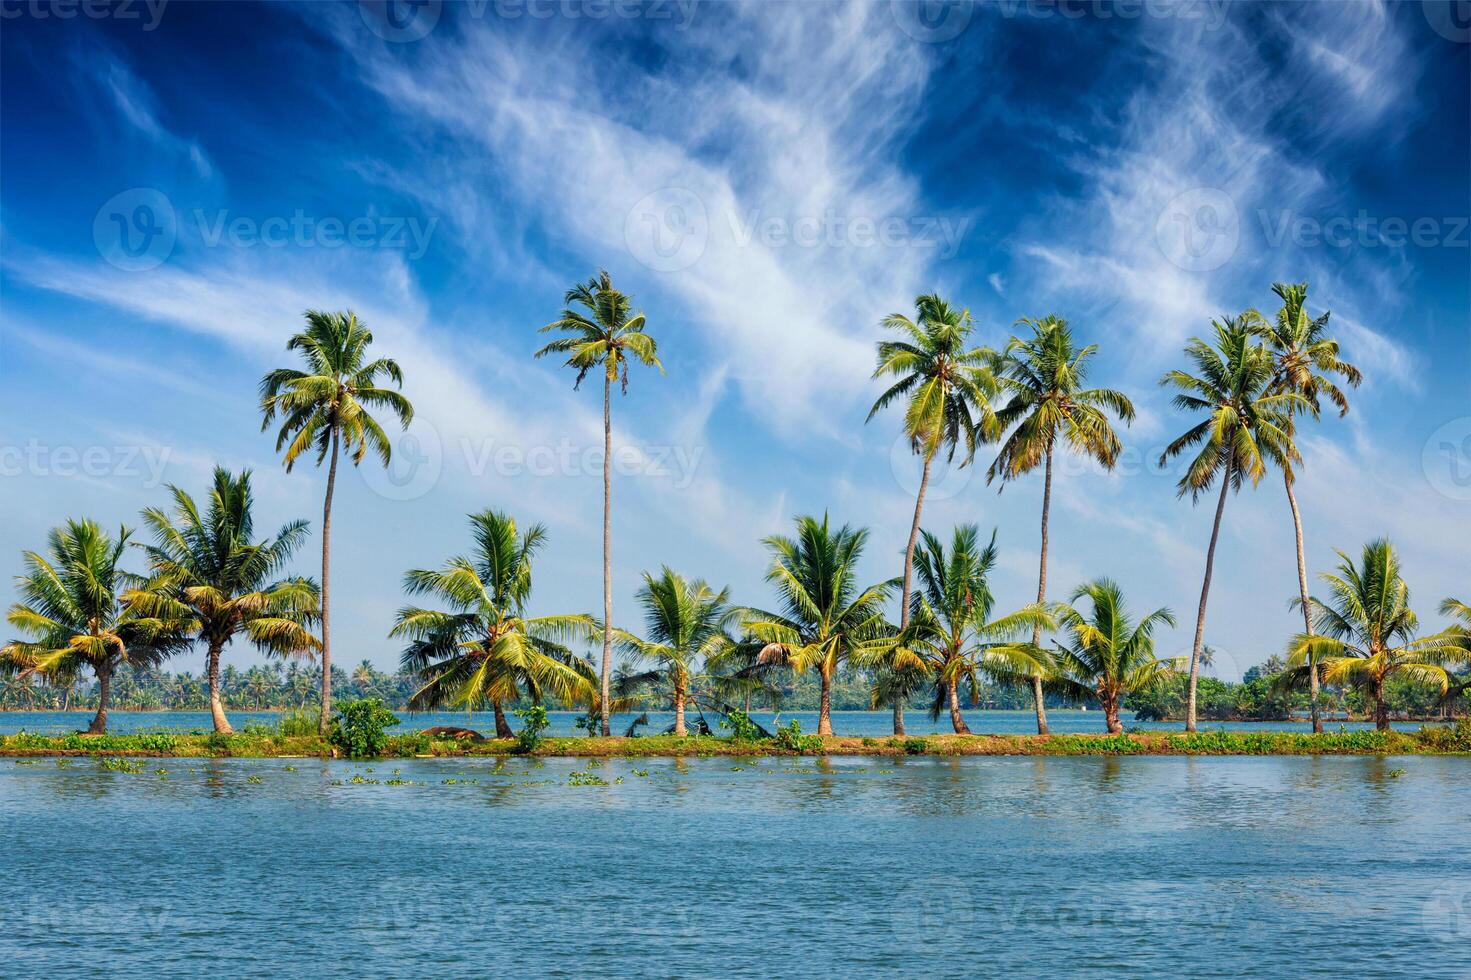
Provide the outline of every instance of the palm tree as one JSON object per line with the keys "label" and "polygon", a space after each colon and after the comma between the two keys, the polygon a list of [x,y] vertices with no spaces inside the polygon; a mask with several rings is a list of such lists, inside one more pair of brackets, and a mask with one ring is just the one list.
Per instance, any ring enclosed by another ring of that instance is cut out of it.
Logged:
{"label": "palm tree", "polygon": [[664,370],[657,356],[657,342],[645,332],[645,314],[632,314],[630,297],[615,289],[607,271],[600,271],[598,275],[568,290],[563,300],[567,305],[559,319],[540,328],[540,332],[559,330],[568,334],[551,341],[536,352],[537,359],[550,354],[567,355],[566,365],[577,370],[575,390],[593,368],[602,365],[604,385],[603,411],[604,431],[603,477],[603,642],[599,707],[602,736],[610,736],[609,707],[612,634],[611,545],[611,387],[618,380],[625,395],[627,390],[629,362],[634,361]]}
{"label": "palm tree", "polygon": [[331,719],[330,590],[330,550],[331,510],[339,455],[345,454],[357,466],[371,447],[385,468],[391,459],[391,441],[369,410],[382,408],[393,412],[406,429],[414,416],[411,403],[398,391],[378,386],[381,377],[392,381],[396,387],[402,387],[402,374],[396,362],[389,358],[367,359],[373,336],[352,311],[332,312],[308,310],[306,330],[291,337],[285,349],[300,352],[308,370],[282,368],[271,371],[259,382],[263,432],[279,414],[283,420],[275,443],[289,473],[302,453],[315,449],[317,466],[328,460],[328,474],[323,508],[321,622],[322,695],[318,730],[325,736]]}
{"label": "palm tree", "polygon": [[498,738],[512,737],[504,706],[526,693],[539,702],[546,693],[564,701],[593,697],[594,688],[584,663],[559,641],[590,636],[595,623],[588,615],[525,616],[525,608],[531,594],[533,557],[546,540],[546,529],[537,523],[521,534],[513,517],[491,510],[469,516],[475,548],[471,555],[451,557],[439,570],[411,570],[404,576],[404,587],[411,596],[427,596],[443,601],[447,611],[408,605],[398,611],[390,636],[407,640],[401,666],[422,682],[409,701],[410,711],[446,705],[463,706],[472,711],[488,701],[493,708]]}
{"label": "palm tree", "polygon": [[[1112,470],[1123,447],[1109,421],[1108,412],[1130,424],[1135,414],[1131,401],[1118,390],[1082,388],[1097,345],[1076,346],[1067,321],[1053,315],[1042,319],[1022,319],[1016,322],[1031,327],[1030,338],[1013,338],[1007,349],[1000,385],[1010,397],[997,416],[1003,429],[1016,425],[988,470],[988,483],[1000,476],[1004,484],[1043,465],[1044,474],[1037,604],[1045,604],[1053,462],[1060,436],[1064,445]],[[1031,680],[1039,735],[1048,733],[1041,676],[1035,674]],[[1041,626],[1034,629],[1032,644],[1041,647]]]}
{"label": "palm tree", "polygon": [[[1152,690],[1177,672],[1184,663],[1184,658],[1157,659],[1154,653],[1154,633],[1161,624],[1175,626],[1175,619],[1169,608],[1160,608],[1135,622],[1127,611],[1120,587],[1106,577],[1079,586],[1058,611],[1059,624],[1072,640],[1066,647],[1059,644],[1054,659],[1057,670],[1048,685],[1067,696],[1080,699],[1097,698],[1103,710],[1109,734],[1123,733],[1119,713],[1123,699],[1134,693]],[[1075,607],[1085,597],[1091,605],[1086,613]]]}
{"label": "palm tree", "polygon": [[646,572],[637,597],[645,610],[646,639],[621,630],[614,631],[622,651],[630,660],[655,662],[651,670],[621,675],[616,696],[626,698],[645,688],[668,686],[675,715],[673,734],[686,736],[685,709],[691,690],[691,672],[700,660],[717,656],[735,644],[728,630],[740,617],[740,610],[730,604],[728,588],[717,592],[702,580],[689,581],[666,566],[657,578]]}
{"label": "palm tree", "polygon": [[1395,674],[1436,686],[1443,695],[1452,681],[1446,663],[1465,662],[1471,654],[1446,632],[1417,640],[1418,618],[1410,607],[1410,595],[1390,540],[1378,539],[1365,544],[1358,567],[1342,550],[1337,572],[1319,575],[1330,591],[1328,600],[1309,597],[1316,631],[1297,635],[1289,646],[1289,666],[1302,668],[1315,662],[1322,664],[1323,678],[1327,683],[1348,683],[1360,687],[1374,703],[1376,729],[1383,731],[1391,728],[1385,698],[1385,682]]}
{"label": "palm tree", "polygon": [[922,532],[923,542],[914,556],[919,585],[911,599],[911,623],[899,636],[898,645],[884,656],[893,667],[920,672],[934,687],[930,715],[933,721],[946,706],[956,734],[970,734],[961,712],[959,690],[964,683],[974,704],[979,700],[981,675],[999,676],[1009,680],[1018,673],[1030,677],[1047,674],[1046,659],[1034,645],[1010,642],[1029,629],[1053,628],[1052,620],[1039,603],[995,620],[991,619],[995,603],[989,580],[998,556],[994,531],[987,546],[979,547],[978,529],[973,523],[955,527],[948,552],[942,541],[928,531]]}
{"label": "palm tree", "polygon": [[22,557],[28,572],[15,578],[20,600],[11,607],[6,619],[28,639],[15,639],[0,650],[0,669],[27,682],[36,675],[58,683],[72,682],[84,666],[98,678],[99,707],[87,731],[100,734],[106,730],[112,680],[120,665],[152,666],[184,646],[177,622],[144,614],[124,601],[124,592],[139,581],[139,577],[122,569],[121,560],[132,532],[122,527],[115,539],[91,520],[73,520],[49,533],[47,555],[28,550]]}
{"label": "palm tree", "polygon": [[780,611],[746,610],[745,629],[761,646],[759,657],[761,664],[786,666],[799,674],[813,669],[819,674],[820,688],[818,735],[831,735],[831,683],[840,665],[851,658],[874,655],[894,643],[882,610],[898,580],[890,580],[859,589],[855,571],[867,540],[867,531],[846,526],[833,530],[825,513],[821,520],[808,516],[797,517],[795,537],[772,535],[763,542],[772,556],[766,579],[776,587]]}
{"label": "palm tree", "polygon": [[[1338,407],[1340,418],[1348,413],[1349,405],[1346,396],[1329,375],[1337,375],[1356,388],[1363,377],[1354,365],[1339,358],[1339,344],[1328,335],[1329,311],[1316,318],[1309,317],[1306,304],[1308,283],[1298,284],[1275,283],[1272,288],[1283,304],[1273,323],[1259,322],[1254,330],[1269,348],[1275,361],[1271,391],[1292,392],[1301,395],[1315,420],[1320,414],[1320,400],[1324,395]],[[1294,526],[1300,599],[1306,634],[1314,632],[1309,602],[1303,526],[1294,489],[1295,475],[1290,462],[1281,469]],[[1319,701],[1320,683],[1315,665],[1309,664],[1310,705],[1313,731],[1320,734],[1323,730]]]}
{"label": "palm tree", "polygon": [[1265,473],[1267,461],[1286,467],[1299,457],[1292,440],[1291,415],[1306,403],[1296,392],[1273,391],[1274,363],[1270,352],[1252,340],[1261,318],[1249,310],[1238,317],[1213,322],[1215,347],[1200,338],[1191,338],[1184,351],[1198,373],[1172,369],[1160,383],[1177,391],[1172,404],[1181,411],[1204,412],[1206,416],[1165,448],[1159,459],[1159,466],[1199,446],[1177,486],[1179,497],[1188,493],[1194,502],[1219,479],[1220,488],[1207,555],[1190,662],[1185,729],[1196,731],[1196,699],[1199,664],[1213,564],[1228,490],[1238,490],[1248,478],[1254,487]]}
{"label": "palm tree", "polygon": [[375,672],[370,660],[364,659],[354,670],[352,674],[352,682],[358,690],[360,695],[364,694],[373,682]]}
{"label": "palm tree", "polygon": [[241,633],[263,652],[278,656],[310,654],[321,646],[309,629],[319,620],[320,591],[314,581],[300,577],[276,578],[307,536],[307,521],[288,522],[272,537],[255,541],[249,469],[236,476],[217,466],[204,513],[186,491],[170,484],[174,505],[173,515],[152,507],[142,513],[155,541],[144,549],[151,569],[148,583],[127,593],[127,600],[143,614],[183,622],[192,639],[207,645],[206,667],[210,706],[215,732],[233,731],[224,712],[221,694],[221,659],[224,649]]}
{"label": "palm tree", "polygon": [[[905,553],[901,597],[901,630],[908,625],[914,554],[920,530],[921,516],[933,461],[942,448],[952,462],[958,446],[965,443],[965,463],[973,457],[978,438],[993,439],[999,430],[989,399],[996,393],[996,381],[992,369],[996,353],[984,347],[966,348],[974,325],[968,310],[954,308],[933,292],[916,298],[917,314],[914,320],[898,312],[886,317],[880,325],[899,332],[905,339],[878,341],[874,378],[889,377],[898,378],[873,404],[866,422],[899,397],[905,400],[904,430],[914,452],[922,458],[922,473]],[[903,696],[892,699],[894,734],[904,735]]]}

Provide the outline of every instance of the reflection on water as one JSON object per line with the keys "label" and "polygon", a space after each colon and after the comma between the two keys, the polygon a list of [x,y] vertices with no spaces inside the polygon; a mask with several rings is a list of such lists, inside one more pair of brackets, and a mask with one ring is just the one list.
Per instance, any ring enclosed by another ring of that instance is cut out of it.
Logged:
{"label": "reflection on water", "polygon": [[1464,820],[1471,809],[1471,761],[1460,757],[1092,758],[837,757],[744,759],[439,759],[354,763],[314,760],[147,760],[139,773],[103,771],[95,760],[0,760],[0,824],[7,828],[6,874],[0,876],[0,960],[14,976],[104,970],[117,977],[229,971],[232,975],[573,973],[606,975],[835,974],[1301,975],[1460,975],[1471,930],[1471,857]]}

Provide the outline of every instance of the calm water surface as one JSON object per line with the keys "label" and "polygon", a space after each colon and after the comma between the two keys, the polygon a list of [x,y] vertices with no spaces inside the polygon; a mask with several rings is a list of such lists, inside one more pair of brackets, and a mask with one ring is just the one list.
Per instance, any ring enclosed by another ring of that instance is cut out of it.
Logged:
{"label": "calm water surface", "polygon": [[[1471,759],[1347,758],[1030,758],[577,760],[416,760],[368,765],[314,760],[147,760],[142,774],[103,772],[93,760],[0,761],[0,825],[5,828],[5,873],[0,876],[0,972],[13,976],[308,975],[804,976],[933,975],[1454,977],[1468,975],[1471,934]],[[588,772],[607,785],[575,785]]]}
{"label": "calm water surface", "polygon": [[[109,731],[121,733],[159,730],[208,731],[213,729],[208,712],[160,711],[156,712],[114,711],[109,713]],[[63,734],[87,728],[93,712],[0,712],[0,735],[24,730],[44,734]],[[967,711],[967,723],[975,733],[1032,734],[1037,730],[1033,711]],[[464,712],[398,713],[402,723],[394,733],[442,725],[471,727],[491,735],[495,731],[492,716],[481,712],[468,718]],[[893,733],[890,711],[833,712],[835,734],[855,736],[885,736]],[[1098,711],[1058,710],[1048,712],[1049,726],[1054,733],[1104,733],[1104,716]],[[1293,722],[1200,722],[1199,729],[1311,731],[1309,721]],[[817,711],[784,711],[779,718],[768,712],[753,712],[752,718],[769,729],[796,719],[808,734],[817,731]],[[911,736],[953,732],[947,714],[932,722],[924,712],[911,711],[906,714],[906,729]],[[231,725],[238,730],[249,724],[276,726],[279,712],[230,711]],[[549,711],[550,734],[568,736],[583,734],[574,727],[581,713]],[[673,713],[650,712],[650,723],[638,729],[641,734],[656,734],[673,725]],[[1182,723],[1138,722],[1126,711],[1122,720],[1127,727],[1181,731]],[[1372,722],[1330,722],[1329,731],[1372,729]],[[612,724],[614,733],[622,735],[636,716],[615,715]],[[1409,732],[1420,727],[1420,723],[1400,723],[1394,727]],[[720,735],[718,716],[709,715],[706,722]],[[698,715],[690,715],[689,724],[693,726]],[[520,727],[520,720],[512,717],[513,727]]]}

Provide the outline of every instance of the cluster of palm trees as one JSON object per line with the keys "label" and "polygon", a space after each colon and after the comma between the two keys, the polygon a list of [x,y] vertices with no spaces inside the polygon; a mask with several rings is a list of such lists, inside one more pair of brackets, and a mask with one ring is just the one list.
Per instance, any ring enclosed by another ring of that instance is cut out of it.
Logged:
{"label": "cluster of palm trees", "polygon": [[[1096,345],[1078,345],[1067,322],[1055,316],[1017,321],[1022,330],[998,350],[975,344],[972,316],[934,293],[918,297],[914,317],[897,313],[883,319],[874,377],[892,382],[871,408],[869,421],[897,403],[921,476],[900,575],[864,586],[856,573],[869,532],[812,515],[797,518],[793,534],[765,538],[774,609],[734,605],[728,591],[664,568],[638,589],[646,627],[639,633],[613,625],[611,564],[612,385],[626,392],[631,364],[663,368],[643,315],[603,272],[567,291],[561,316],[541,330],[560,334],[535,354],[564,356],[579,385],[595,369],[603,374],[603,613],[529,617],[533,560],[548,534],[493,509],[470,515],[473,548],[438,567],[407,572],[405,592],[430,604],[399,609],[389,636],[403,641],[402,666],[420,681],[409,707],[492,706],[498,735],[510,735],[505,707],[524,697],[587,705],[606,736],[612,712],[658,704],[674,708],[674,733],[685,734],[687,705],[727,712],[741,692],[768,691],[783,672],[814,672],[820,688],[818,735],[830,735],[832,681],[846,663],[871,671],[874,704],[892,707],[895,734],[904,733],[903,704],[920,692],[963,733],[962,699],[989,680],[1031,690],[1039,734],[1047,734],[1046,693],[1099,702],[1114,733],[1125,698],[1189,667],[1185,727],[1193,732],[1207,605],[1226,497],[1277,468],[1282,474],[1293,520],[1304,631],[1290,642],[1286,682],[1310,689],[1314,729],[1320,731],[1319,684],[1355,684],[1368,691],[1385,728],[1384,682],[1397,674],[1449,691],[1468,682],[1450,669],[1471,659],[1471,612],[1456,599],[1441,605],[1453,626],[1423,638],[1390,542],[1370,542],[1357,565],[1344,555],[1324,600],[1309,595],[1295,473],[1303,461],[1295,439],[1299,420],[1319,417],[1324,398],[1345,414],[1350,405],[1340,385],[1362,380],[1328,333],[1329,314],[1308,315],[1306,284],[1276,284],[1281,307],[1272,321],[1253,310],[1212,323],[1212,339],[1193,338],[1184,349],[1191,368],[1165,374],[1176,408],[1198,417],[1158,460],[1188,459],[1177,490],[1195,500],[1219,486],[1190,657],[1156,657],[1154,633],[1176,621],[1168,608],[1133,617],[1118,585],[1104,577],[1079,585],[1064,602],[1048,602],[1049,520],[1056,455],[1072,452],[1112,469],[1123,447],[1113,422],[1131,423],[1135,409],[1123,392],[1086,386]],[[263,430],[279,423],[276,445],[288,472],[305,453],[326,467],[320,582],[284,572],[309,531],[303,520],[258,537],[252,519],[250,473],[217,469],[204,504],[171,485],[171,508],[144,510],[146,574],[122,567],[133,533],[78,519],[52,531],[46,552],[28,552],[9,621],[23,636],[0,649],[0,669],[65,685],[90,668],[101,692],[92,731],[105,730],[110,680],[122,663],[147,668],[186,648],[203,647],[214,728],[228,732],[219,681],[222,653],[238,637],[271,655],[321,658],[320,730],[331,718],[330,515],[339,459],[391,459],[391,441],[374,412],[388,411],[405,429],[414,418],[396,362],[371,355],[372,333],[350,312],[307,311],[305,328],[286,344],[305,366],[270,371],[259,384]],[[991,583],[999,552],[973,523],[954,528],[947,542],[921,525],[925,496],[935,466],[969,466],[988,443],[998,447],[986,478],[1003,484],[1043,470],[1037,600],[998,616]],[[601,638],[602,658],[597,668],[573,649]],[[615,646],[626,662],[615,681],[611,665]],[[886,614],[897,597],[898,623]]]}

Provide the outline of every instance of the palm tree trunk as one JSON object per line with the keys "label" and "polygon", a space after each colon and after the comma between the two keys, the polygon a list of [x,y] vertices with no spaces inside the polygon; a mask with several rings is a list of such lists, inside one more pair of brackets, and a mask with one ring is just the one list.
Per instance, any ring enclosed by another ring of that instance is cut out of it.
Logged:
{"label": "palm tree trunk", "polygon": [[970,731],[964,720],[960,710],[958,694],[958,685],[956,680],[952,678],[947,684],[947,694],[950,716],[955,734],[970,734]]}
{"label": "palm tree trunk", "polygon": [[678,737],[686,736],[685,705],[686,698],[685,679],[681,676],[676,676],[674,691],[674,711],[675,717],[673,734]]}
{"label": "palm tree trunk", "polygon": [[1231,461],[1228,457],[1222,476],[1222,485],[1214,518],[1213,527],[1207,554],[1191,657],[1188,686],[1185,731],[1196,732],[1198,670],[1200,655],[1203,643],[1203,635],[1208,595],[1212,577],[1213,563],[1227,495],[1229,491],[1232,472]]}
{"label": "palm tree trunk", "polygon": [[233,730],[223,710],[220,692],[220,662],[223,644],[212,640],[209,645],[207,656],[207,676],[209,696],[209,705],[215,732],[229,735]]}
{"label": "palm tree trunk", "polygon": [[1120,719],[1120,701],[1117,694],[1110,694],[1099,698],[1105,715],[1107,733],[1115,735],[1122,734],[1123,730]]}
{"label": "palm tree trunk", "polygon": [[[910,614],[910,599],[912,588],[913,557],[920,528],[922,510],[931,473],[934,451],[933,447],[924,454],[921,483],[918,490],[912,523],[905,554],[901,599],[900,630],[907,628]],[[893,733],[898,736],[905,735],[903,696],[896,696],[892,704],[893,720]]]}
{"label": "palm tree trunk", "polygon": [[[1042,505],[1038,596],[1037,601],[1039,605],[1045,603],[1049,536],[1050,503],[1053,466],[1053,450],[1049,444],[1045,458],[1043,507]],[[1042,679],[1035,675],[1032,679],[1032,685],[1037,726],[1039,735],[1049,735],[1049,728],[1046,715]],[[1032,643],[1035,648],[1041,648],[1041,625],[1037,623],[1034,627]]]}
{"label": "palm tree trunk", "polygon": [[331,441],[331,455],[323,511],[321,611],[322,634],[321,639],[322,695],[319,722],[319,733],[325,738],[330,730],[331,710],[331,673],[329,607],[330,526],[331,510],[339,452],[338,432],[334,424]]}
{"label": "palm tree trunk", "polygon": [[611,583],[611,472],[610,468],[611,450],[611,378],[605,372],[604,409],[603,505],[603,593],[604,621],[600,695],[600,726],[602,736],[609,737],[611,733],[609,709],[610,690],[611,634],[612,600]]}
{"label": "palm tree trunk", "polygon": [[829,671],[823,669],[820,673],[820,690],[818,736],[829,736],[833,734],[830,715],[831,711],[831,677]]}
{"label": "palm tree trunk", "polygon": [[505,739],[514,738],[514,733],[509,723],[502,704],[498,699],[493,704],[496,738]]}
{"label": "palm tree trunk", "polygon": [[95,668],[99,687],[99,707],[88,728],[88,734],[103,734],[106,730],[110,697],[110,688],[113,670],[111,663],[105,663]]}
{"label": "palm tree trunk", "polygon": [[[1284,482],[1294,524],[1298,578],[1306,636],[1313,637],[1313,627],[1308,592],[1304,537],[1299,509],[1295,496],[1292,474],[1289,469],[1284,469]],[[1313,732],[1320,734],[1324,731],[1320,708],[1320,686],[1315,654],[1310,652],[1308,662],[1310,673],[1310,707]]]}

